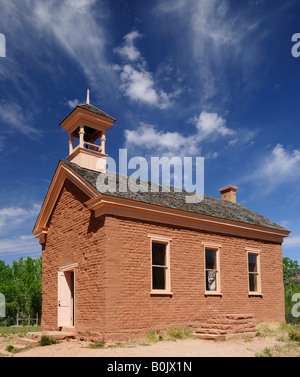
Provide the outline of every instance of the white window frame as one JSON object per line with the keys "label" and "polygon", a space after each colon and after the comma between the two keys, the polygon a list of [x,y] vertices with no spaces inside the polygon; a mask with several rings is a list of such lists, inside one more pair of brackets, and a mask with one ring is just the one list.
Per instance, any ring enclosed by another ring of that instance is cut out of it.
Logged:
{"label": "white window frame", "polygon": [[[204,246],[204,287],[205,295],[215,295],[222,296],[221,285],[221,280],[220,259],[220,253],[222,245],[213,243],[205,242],[201,242]],[[206,249],[213,250],[216,252],[216,265],[217,263],[216,270],[216,290],[214,291],[210,291],[206,290]]]}
{"label": "white window frame", "polygon": [[[248,247],[244,250],[246,250],[247,262],[247,269],[248,289],[248,294],[249,296],[253,296],[262,295],[261,282],[261,251],[260,249],[248,248]],[[257,259],[256,258],[257,264],[257,272],[255,273],[257,276],[257,291],[250,291],[250,289],[249,274],[252,273],[253,275],[253,272],[249,272],[249,263],[248,258],[249,254],[255,255]]]}
{"label": "white window frame", "polygon": [[[153,295],[172,295],[171,287],[170,260],[170,243],[172,240],[172,238],[157,235],[149,234],[148,236],[150,239],[150,247],[151,269],[151,285],[150,294]],[[153,266],[152,259],[152,245],[153,241],[155,243],[161,243],[166,245],[166,249],[165,266],[165,289],[153,289],[153,284],[152,269],[154,265]]]}

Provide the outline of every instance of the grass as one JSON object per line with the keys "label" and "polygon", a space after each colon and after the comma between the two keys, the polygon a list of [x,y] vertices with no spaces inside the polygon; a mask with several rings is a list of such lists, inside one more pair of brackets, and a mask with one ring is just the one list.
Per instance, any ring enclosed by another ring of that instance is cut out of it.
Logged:
{"label": "grass", "polygon": [[275,338],[275,339],[282,344],[277,344],[270,348],[265,348],[262,352],[254,354],[257,357],[280,357],[293,356],[300,357],[300,329],[298,325],[285,324],[279,323],[271,322],[269,323],[259,323],[256,330],[260,332],[260,337],[264,338],[269,337]]}
{"label": "grass", "polygon": [[150,343],[154,343],[165,340],[169,340],[174,341],[179,339],[183,339],[191,337],[193,332],[191,328],[187,327],[171,327],[165,330],[148,330],[146,333],[146,338]]}
{"label": "grass", "polygon": [[0,337],[7,337],[11,335],[17,335],[20,337],[24,337],[29,332],[36,332],[40,331],[40,326],[11,326],[7,327],[0,327]]}
{"label": "grass", "polygon": [[90,343],[89,347],[93,349],[100,349],[105,347],[105,343],[104,341],[100,341],[98,342]]}

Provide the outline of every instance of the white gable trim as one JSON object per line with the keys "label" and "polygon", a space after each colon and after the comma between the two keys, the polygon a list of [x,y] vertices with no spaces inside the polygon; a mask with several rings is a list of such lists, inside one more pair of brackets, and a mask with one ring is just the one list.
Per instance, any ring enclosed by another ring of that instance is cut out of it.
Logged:
{"label": "white gable trim", "polygon": [[99,192],[91,185],[85,180],[77,173],[66,165],[65,163],[61,161],[58,166],[49,188],[35,225],[33,233],[36,238],[40,238],[40,242],[43,243],[48,230],[47,225],[48,221],[61,190],[66,179],[68,179],[73,183],[91,199],[99,196]]}

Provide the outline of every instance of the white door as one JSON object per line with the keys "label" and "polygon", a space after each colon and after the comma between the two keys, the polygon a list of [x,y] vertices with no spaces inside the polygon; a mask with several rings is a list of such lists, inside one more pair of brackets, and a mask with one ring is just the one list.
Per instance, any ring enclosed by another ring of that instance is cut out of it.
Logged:
{"label": "white door", "polygon": [[58,327],[69,327],[73,326],[73,275],[72,277],[73,271],[68,271],[64,272],[59,270],[58,275]]}

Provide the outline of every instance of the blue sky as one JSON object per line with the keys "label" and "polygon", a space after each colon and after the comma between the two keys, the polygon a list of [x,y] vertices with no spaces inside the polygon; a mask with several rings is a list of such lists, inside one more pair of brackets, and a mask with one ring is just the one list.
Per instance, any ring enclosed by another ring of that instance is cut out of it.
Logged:
{"label": "blue sky", "polygon": [[0,0],[0,32],[6,37],[6,58],[0,58],[0,259],[8,263],[21,257],[41,256],[41,247],[31,233],[37,216],[59,159],[65,159],[68,153],[67,135],[58,125],[78,103],[85,103],[87,88],[90,88],[90,102],[118,120],[107,133],[106,152],[117,161],[119,148],[127,148],[131,156],[153,156],[172,155],[205,157],[205,194],[220,198],[219,188],[232,184],[238,186],[237,197],[238,202],[291,230],[290,238],[283,243],[283,255],[300,262],[300,105],[300,59],[292,56],[292,36],[300,31],[300,3],[296,1],[254,0],[234,1],[200,0],[54,0],[32,1]]}

